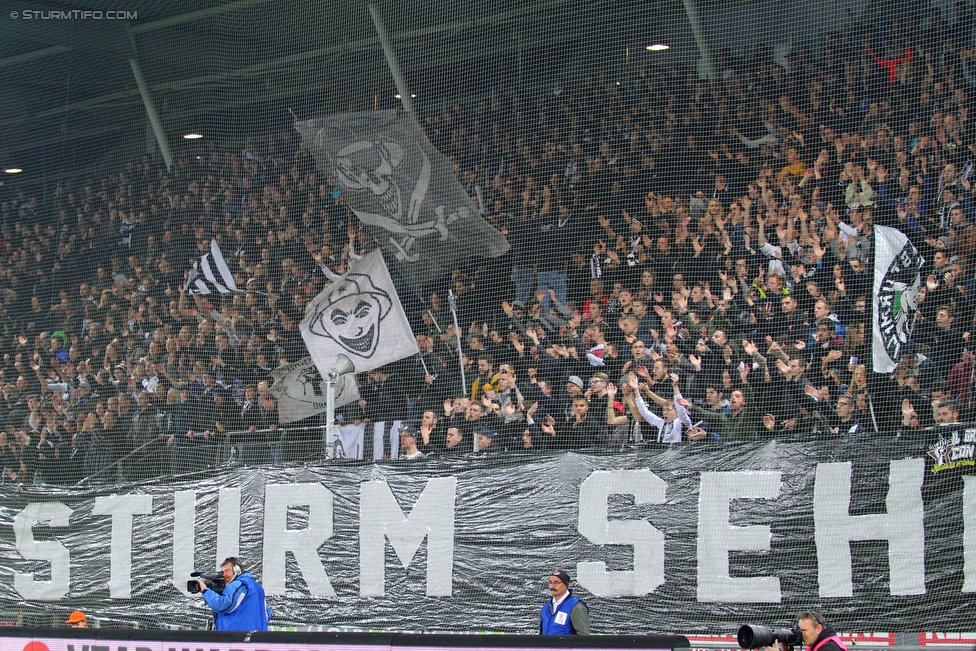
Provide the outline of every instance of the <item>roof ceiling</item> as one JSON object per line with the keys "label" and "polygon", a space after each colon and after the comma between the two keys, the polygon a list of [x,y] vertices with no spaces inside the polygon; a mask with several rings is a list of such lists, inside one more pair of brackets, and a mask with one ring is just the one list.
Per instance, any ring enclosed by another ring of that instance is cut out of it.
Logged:
{"label": "roof ceiling", "polygon": [[[21,9],[0,17],[0,72],[5,82],[0,98],[0,167],[24,167],[26,178],[52,177],[105,167],[144,150],[151,144],[145,108],[129,60],[139,60],[170,143],[176,149],[187,131],[201,131],[209,138],[231,142],[289,124],[289,109],[301,118],[344,110],[393,106],[394,85],[365,3],[361,0],[305,1],[242,0],[226,3],[201,0],[70,0],[54,3],[19,2],[32,13],[28,20]],[[485,95],[492,86],[505,89],[521,76],[524,82],[544,78],[574,59],[623,56],[626,44],[648,38],[665,15],[682,16],[680,0],[481,0],[377,0],[409,85],[428,109],[457,96]],[[118,11],[130,11],[130,20],[52,18],[49,11]]]}

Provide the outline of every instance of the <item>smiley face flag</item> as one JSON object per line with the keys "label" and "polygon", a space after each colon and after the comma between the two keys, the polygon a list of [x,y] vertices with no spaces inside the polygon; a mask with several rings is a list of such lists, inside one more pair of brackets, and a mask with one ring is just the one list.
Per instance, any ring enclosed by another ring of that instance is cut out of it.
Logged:
{"label": "smiley face flag", "polygon": [[416,341],[394,287],[381,251],[377,249],[360,260],[338,280],[327,287],[306,307],[305,317],[300,326],[301,335],[319,373],[325,378],[335,363],[337,355],[343,353],[352,361],[356,373],[362,373],[419,353]]}

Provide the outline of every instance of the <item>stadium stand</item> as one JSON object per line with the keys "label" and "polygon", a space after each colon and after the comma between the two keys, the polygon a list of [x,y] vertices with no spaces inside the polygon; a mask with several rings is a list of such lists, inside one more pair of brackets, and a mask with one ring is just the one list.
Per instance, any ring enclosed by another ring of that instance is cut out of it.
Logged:
{"label": "stadium stand", "polygon": [[[545,71],[418,99],[416,117],[430,143],[450,159],[455,179],[511,248],[499,258],[469,257],[429,283],[413,285],[389,266],[421,353],[356,376],[360,398],[337,409],[342,456],[370,463],[393,459],[487,458],[562,451],[603,453],[676,446],[719,446],[743,441],[826,442],[891,437],[973,419],[976,366],[969,343],[976,309],[975,145],[967,118],[976,80],[971,6],[939,9],[894,2],[888,14],[873,6],[824,33],[811,26],[803,47],[715,47],[705,62],[662,63],[628,54],[622,62],[600,51],[578,72]],[[14,485],[93,486],[179,477],[229,467],[265,467],[325,461],[324,413],[281,425],[272,372],[309,356],[299,330],[308,303],[382,243],[377,230],[356,217],[338,181],[324,171],[288,117],[264,121],[261,136],[221,100],[222,129],[174,147],[169,167],[156,144],[69,168],[53,163],[43,179],[7,175],[0,189],[0,481]],[[187,290],[187,276],[216,242],[240,291],[202,295]],[[357,97],[342,106],[357,112],[400,105],[357,87]],[[893,345],[879,314],[879,299],[899,332],[915,331]],[[878,290],[878,257],[900,280]],[[327,106],[307,103],[301,118],[314,117]],[[391,19],[392,32],[407,31],[408,20]]]}

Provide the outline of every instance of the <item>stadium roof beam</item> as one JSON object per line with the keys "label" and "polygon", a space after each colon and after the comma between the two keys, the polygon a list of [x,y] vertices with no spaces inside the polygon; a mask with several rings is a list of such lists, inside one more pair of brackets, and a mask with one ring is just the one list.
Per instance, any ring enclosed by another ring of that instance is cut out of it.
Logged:
{"label": "stadium roof beam", "polygon": [[700,54],[704,63],[706,75],[708,79],[714,79],[715,75],[714,65],[709,44],[701,28],[697,10],[696,0],[683,0],[684,9],[692,29],[693,34]]}
{"label": "stadium roof beam", "polygon": [[7,57],[0,59],[0,68],[13,66],[43,58],[45,58],[72,51],[72,48],[62,45],[58,45]]}
{"label": "stadium roof beam", "polygon": [[127,35],[132,52],[128,60],[134,76],[148,117],[158,145],[168,171],[172,171],[173,157],[165,131],[155,106],[150,88],[145,78],[138,58],[136,45],[131,30],[127,30]]}
{"label": "stadium roof beam", "polygon": [[396,52],[389,38],[383,19],[375,2],[369,2],[368,7],[371,18],[377,32],[388,66],[398,90],[404,108],[407,113],[415,113],[410,91],[403,76],[397,59]]}
{"label": "stadium roof beam", "polygon": [[153,101],[151,91],[143,73],[138,59],[133,57],[128,60],[138,86],[148,117],[168,171],[172,169],[173,157],[165,131]]}

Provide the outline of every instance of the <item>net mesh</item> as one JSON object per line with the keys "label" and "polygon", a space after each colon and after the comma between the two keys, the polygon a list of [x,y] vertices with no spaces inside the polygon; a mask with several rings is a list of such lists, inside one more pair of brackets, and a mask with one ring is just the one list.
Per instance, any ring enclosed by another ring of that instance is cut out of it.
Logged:
{"label": "net mesh", "polygon": [[[421,353],[356,377],[361,398],[339,406],[343,455],[368,459],[496,454],[485,466],[504,469],[509,454],[589,449],[594,456],[675,443],[683,448],[745,441],[829,444],[855,436],[884,438],[971,419],[973,372],[968,349],[974,308],[973,143],[967,120],[974,78],[972,8],[966,3],[565,2],[398,2],[364,3],[157,2],[121,7],[95,0],[83,6],[17,8],[3,18],[0,58],[10,92],[0,103],[0,160],[7,172],[0,186],[3,426],[0,448],[3,482],[45,499],[131,489],[137,482],[156,488],[231,468],[327,467],[337,446],[325,438],[322,413],[280,426],[272,371],[309,356],[298,330],[307,304],[370,251],[382,246]],[[376,135],[354,173],[340,179],[344,153],[302,136],[293,123],[333,115],[403,109],[408,92],[423,134],[452,167],[444,182],[466,194],[473,213],[506,237],[510,250],[487,258],[479,241],[468,242],[434,275],[415,276],[388,233],[353,205],[360,189],[382,197],[401,154]],[[215,241],[240,291],[203,297],[184,290],[185,278]],[[129,625],[164,597],[153,591],[103,615]],[[37,603],[12,595],[8,619],[43,623]],[[196,617],[178,609],[168,622],[197,625]],[[944,450],[930,456],[947,469],[957,459]],[[328,616],[287,624],[331,626]],[[882,579],[855,575],[858,586]],[[899,630],[917,630],[906,615]],[[510,598],[536,602],[531,591]]]}

